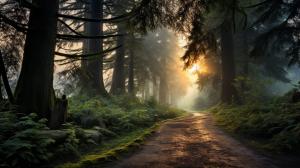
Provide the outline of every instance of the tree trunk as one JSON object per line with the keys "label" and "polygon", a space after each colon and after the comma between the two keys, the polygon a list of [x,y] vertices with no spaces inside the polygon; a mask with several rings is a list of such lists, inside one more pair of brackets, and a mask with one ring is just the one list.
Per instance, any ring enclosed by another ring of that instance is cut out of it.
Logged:
{"label": "tree trunk", "polygon": [[149,80],[146,80],[145,83],[145,99],[148,100],[149,100],[151,96],[150,93],[150,84]]}
{"label": "tree trunk", "polygon": [[153,74],[152,77],[153,86],[152,91],[153,89],[153,95],[152,95],[155,101],[156,100],[157,101],[158,100],[157,95],[158,95],[157,92],[158,92],[157,85],[157,79],[155,74]]}
{"label": "tree trunk", "polygon": [[[4,62],[3,57],[1,51],[0,52],[0,75],[1,75],[4,86],[5,89],[8,97],[8,99],[11,104],[15,104],[15,99],[13,95],[13,93],[11,89],[7,75],[7,73]],[[1,86],[0,84],[1,96],[1,100],[3,99],[1,87]]]}
{"label": "tree trunk", "polygon": [[222,86],[221,99],[222,103],[226,103],[231,104],[236,95],[236,92],[233,83],[234,83],[235,75],[235,69],[234,54],[233,33],[233,27],[232,22],[228,19],[226,19],[223,24],[221,28],[221,50],[222,70]]}
{"label": "tree trunk", "polygon": [[[2,88],[2,82],[0,80],[0,102],[4,100]],[[0,78],[1,78],[1,77],[0,76]]]}
{"label": "tree trunk", "polygon": [[[125,41],[125,37],[123,36],[119,36],[117,42],[117,46],[121,46],[117,49],[116,53],[116,57],[113,74],[112,84],[111,89],[111,93],[115,95],[125,94],[125,75],[124,71],[125,55],[125,49],[124,45]],[[122,25],[118,25],[119,34],[125,34],[124,26]]]}
{"label": "tree trunk", "polygon": [[[243,70],[242,74],[244,78],[247,78],[249,74],[249,62],[248,47],[249,47],[248,44],[248,40],[247,31],[244,31],[242,34],[242,46],[243,56],[242,54],[243,58]],[[248,90],[245,81],[242,81],[241,86],[242,92],[246,92]]]}
{"label": "tree trunk", "polygon": [[128,69],[129,73],[128,82],[128,93],[132,96],[136,95],[135,94],[134,87],[134,56],[132,50],[129,56],[129,64]]}
{"label": "tree trunk", "polygon": [[167,102],[167,88],[168,90],[167,83],[165,77],[161,77],[160,80],[159,96],[159,102],[162,104],[166,104]]}
{"label": "tree trunk", "polygon": [[59,4],[59,0],[32,0],[32,2],[37,7],[31,9],[29,20],[29,29],[26,36],[22,66],[15,93],[16,101],[20,111],[27,114],[32,113],[37,113],[41,117],[49,119],[54,107],[54,103],[55,97],[53,87],[54,58],[54,54],[56,41],[57,25],[57,15]]}
{"label": "tree trunk", "polygon": [[[162,104],[167,104],[168,102],[167,103],[168,99],[167,101],[168,88],[167,81],[166,76],[167,78],[165,70],[162,70],[161,74],[160,75],[160,79],[159,94],[159,102]],[[166,66],[166,58],[162,58],[161,61],[161,66],[164,67]]]}
{"label": "tree trunk", "polygon": [[[108,94],[105,88],[103,77],[103,54],[99,55],[95,58],[87,60],[83,60],[82,63],[83,74],[81,84],[83,88],[83,91],[90,95],[95,95],[99,94],[103,96],[107,96]],[[90,0],[86,8],[87,12],[86,14],[87,18],[99,19],[103,18],[103,0]],[[84,53],[90,54],[103,52],[103,39],[88,39],[83,43],[83,47]],[[90,36],[96,36],[103,35],[103,23],[97,22],[86,22],[85,25],[85,33]]]}

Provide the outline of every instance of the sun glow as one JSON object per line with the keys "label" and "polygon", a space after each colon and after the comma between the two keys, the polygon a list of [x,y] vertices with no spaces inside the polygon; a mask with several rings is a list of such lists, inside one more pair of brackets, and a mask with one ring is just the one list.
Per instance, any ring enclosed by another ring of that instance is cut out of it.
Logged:
{"label": "sun glow", "polygon": [[191,66],[192,67],[188,69],[188,73],[192,75],[196,75],[199,71],[201,69],[199,65],[200,64],[194,64]]}
{"label": "sun glow", "polygon": [[204,63],[198,62],[200,63],[196,63],[191,66],[188,70],[189,74],[194,75],[196,75],[200,73],[202,74],[203,73],[207,73],[208,71],[208,67],[204,64],[206,63]]}

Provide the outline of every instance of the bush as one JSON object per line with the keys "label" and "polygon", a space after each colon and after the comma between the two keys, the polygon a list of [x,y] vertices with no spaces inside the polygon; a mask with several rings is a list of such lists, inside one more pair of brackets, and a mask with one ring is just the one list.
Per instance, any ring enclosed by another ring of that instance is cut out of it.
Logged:
{"label": "bush", "polygon": [[[0,155],[1,167],[24,167],[25,164],[29,167],[33,167],[35,165],[48,161],[52,154],[49,150],[50,145],[54,143],[55,141],[43,134],[41,134],[40,130],[47,130],[46,123],[46,119],[37,120],[37,114],[31,114],[27,116],[23,117],[18,120],[16,120],[13,114],[6,115],[11,117],[12,116],[13,120],[5,117],[1,117],[1,120],[6,120],[6,122],[1,124],[2,128],[6,128],[0,133],[6,137],[9,135],[13,135],[6,139],[2,139],[0,147]],[[12,122],[16,121],[18,122]]]}
{"label": "bush", "polygon": [[131,98],[127,96],[115,97],[108,99],[98,97],[92,98],[82,96],[76,97],[70,99],[69,108],[69,119],[70,123],[65,124],[60,130],[49,130],[46,125],[47,120],[38,118],[36,114],[32,114],[20,118],[15,115],[15,112],[2,112],[0,116],[0,167],[25,167],[37,167],[50,161],[54,160],[58,161],[68,159],[73,159],[80,156],[80,152],[85,152],[85,150],[89,150],[91,146],[99,145],[103,140],[108,139],[115,138],[119,135],[123,135],[138,129],[147,128],[162,120],[176,117],[184,113],[181,111],[158,105],[155,101],[151,100],[143,103],[135,98]]}
{"label": "bush", "polygon": [[262,140],[261,142],[264,142],[263,147],[270,150],[274,150],[278,152],[288,151],[291,152],[295,152],[299,151],[300,147],[300,110],[300,104],[271,104],[260,105],[230,106],[220,106],[216,107],[211,110],[215,116],[218,122],[232,132],[237,133],[251,139]]}
{"label": "bush", "polygon": [[143,127],[147,127],[152,125],[156,122],[162,120],[176,117],[182,114],[182,111],[181,111],[158,105],[154,100],[150,100],[143,103],[137,99],[126,96],[119,96],[108,99],[97,97],[91,99],[87,99],[83,97],[75,97],[70,100],[70,120],[81,126],[85,128],[92,128],[96,126],[113,132],[118,134],[121,133],[131,131],[137,128]]}

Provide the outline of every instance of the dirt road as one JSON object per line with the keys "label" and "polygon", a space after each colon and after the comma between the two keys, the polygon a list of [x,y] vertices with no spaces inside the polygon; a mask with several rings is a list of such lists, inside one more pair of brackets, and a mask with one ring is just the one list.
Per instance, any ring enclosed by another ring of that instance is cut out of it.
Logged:
{"label": "dirt road", "polygon": [[120,168],[275,168],[267,158],[260,156],[237,141],[216,127],[209,114],[194,114],[193,115],[177,120],[165,123],[152,137],[148,139],[146,143],[142,148],[142,149],[131,155],[109,166],[109,167]]}

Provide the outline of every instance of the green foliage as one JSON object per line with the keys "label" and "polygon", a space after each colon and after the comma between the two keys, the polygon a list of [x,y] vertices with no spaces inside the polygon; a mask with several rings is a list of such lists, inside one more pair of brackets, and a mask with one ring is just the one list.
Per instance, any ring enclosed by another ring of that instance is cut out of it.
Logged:
{"label": "green foliage", "polygon": [[7,114],[2,116],[0,120],[5,121],[1,126],[3,125],[5,129],[1,133],[1,135],[5,135],[6,138],[8,134],[9,135],[13,135],[6,139],[1,139],[0,152],[0,161],[2,167],[24,167],[25,164],[29,167],[39,164],[43,162],[48,161],[52,154],[49,150],[50,145],[54,144],[55,141],[47,136],[40,131],[43,130],[47,130],[46,124],[47,120],[43,119],[38,120],[36,114],[31,114],[27,116],[21,118],[17,120],[13,114]]}
{"label": "green foliage", "polygon": [[68,132],[67,133],[67,138],[63,140],[63,143],[59,144],[57,148],[57,150],[55,150],[55,153],[59,155],[66,156],[64,155],[69,155],[77,157],[81,156],[78,150],[79,144],[80,142],[78,138],[76,126],[75,128],[72,128],[72,127],[64,131]]}
{"label": "green foliage", "polygon": [[1,143],[6,139],[4,138],[9,137],[13,135],[14,133],[15,127],[16,117],[13,113],[9,112],[2,112],[0,118],[0,141]]}
{"label": "green foliage", "polygon": [[299,124],[300,114],[299,112],[300,108],[300,104],[294,104],[280,103],[273,104],[269,103],[269,104],[260,105],[256,104],[240,106],[220,106],[216,107],[211,110],[215,116],[218,122],[230,131],[241,135],[248,138],[258,140],[258,142],[262,142],[262,147],[269,150],[280,152],[288,151],[291,152],[295,152],[299,151],[300,147],[300,122]]}
{"label": "green foliage", "polygon": [[[137,99],[126,96],[122,97],[115,97],[108,99],[97,97],[91,99],[87,97],[82,96],[70,99],[69,117],[70,123],[65,124],[60,130],[49,130],[46,125],[47,120],[38,118],[36,114],[32,114],[18,118],[13,112],[2,112],[0,118],[0,167],[24,167],[25,164],[28,167],[36,167],[42,164],[46,164],[53,160],[65,160],[79,158],[81,154],[93,147],[109,140],[120,139],[134,131],[142,129],[143,130],[152,126],[159,121],[180,116],[184,112],[174,109],[158,105],[155,101],[151,100],[143,103]],[[115,150],[122,150],[120,148]]]}
{"label": "green foliage", "polygon": [[81,157],[79,161],[74,163],[68,163],[58,166],[58,168],[78,168],[89,167],[93,167],[96,165],[100,167],[101,164],[106,162],[107,161],[114,160],[118,158],[121,154],[129,151],[139,146],[143,143],[145,138],[151,134],[159,125],[158,123],[150,128],[144,129],[138,129],[119,138],[111,140],[98,147],[96,151],[85,155]]}
{"label": "green foliage", "polygon": [[261,102],[265,102],[266,100],[271,99],[268,97],[271,97],[266,94],[267,87],[271,85],[271,81],[269,80],[255,79],[247,77],[242,76],[238,76],[235,80],[234,85],[238,93],[239,97],[244,104],[246,103],[249,104],[256,104]]}
{"label": "green foliage", "polygon": [[70,115],[71,121],[75,121],[76,124],[89,129],[76,128],[77,133],[76,134],[83,142],[87,137],[86,131],[88,130],[89,132],[98,131],[104,139],[103,143],[96,147],[96,151],[84,155],[75,163],[67,163],[58,167],[92,167],[95,165],[99,166],[102,163],[109,160],[116,159],[121,153],[128,152],[131,148],[139,146],[143,142],[144,138],[150,134],[158,125],[155,123],[180,116],[184,114],[184,112],[179,110],[164,106],[159,105],[154,99],[147,100],[146,102],[141,102],[140,100],[126,96],[113,97],[110,99],[106,99],[97,97],[90,99],[83,96],[79,97],[76,97],[70,100]]}
{"label": "green foliage", "polygon": [[143,127],[147,127],[152,125],[156,122],[162,120],[179,116],[184,112],[174,109],[158,105],[155,101],[151,100],[144,103],[141,102],[137,99],[126,96],[121,96],[119,97],[114,97],[110,100],[98,97],[90,99],[86,99],[83,97],[79,97],[73,98],[70,102],[70,117],[72,121],[81,126],[85,128],[92,128],[96,126],[111,132],[118,133],[131,131],[137,128]]}

